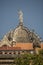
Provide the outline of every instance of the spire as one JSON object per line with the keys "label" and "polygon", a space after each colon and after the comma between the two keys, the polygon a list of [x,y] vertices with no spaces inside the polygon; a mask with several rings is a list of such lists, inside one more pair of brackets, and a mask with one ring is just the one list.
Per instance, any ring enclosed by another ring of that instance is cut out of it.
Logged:
{"label": "spire", "polygon": [[23,25],[23,12],[21,10],[18,12],[19,16],[19,25]]}

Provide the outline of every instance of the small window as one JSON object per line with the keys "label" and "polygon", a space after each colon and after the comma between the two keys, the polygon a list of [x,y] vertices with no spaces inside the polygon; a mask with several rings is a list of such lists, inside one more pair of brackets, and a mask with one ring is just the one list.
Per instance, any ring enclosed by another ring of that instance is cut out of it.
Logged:
{"label": "small window", "polygon": [[20,54],[20,52],[17,53]]}
{"label": "small window", "polygon": [[11,54],[11,52],[8,53]]}
{"label": "small window", "polygon": [[1,55],[3,53],[1,52],[0,52]]}
{"label": "small window", "polygon": [[7,52],[4,53],[7,54]]}
{"label": "small window", "polygon": [[16,52],[13,53],[16,54]]}

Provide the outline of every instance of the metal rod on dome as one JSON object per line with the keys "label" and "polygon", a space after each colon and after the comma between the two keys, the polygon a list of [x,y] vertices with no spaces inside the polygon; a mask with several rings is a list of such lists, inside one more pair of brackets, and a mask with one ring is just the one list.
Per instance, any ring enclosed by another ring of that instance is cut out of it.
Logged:
{"label": "metal rod on dome", "polygon": [[19,24],[22,25],[23,25],[23,12],[21,10],[18,12],[19,16]]}

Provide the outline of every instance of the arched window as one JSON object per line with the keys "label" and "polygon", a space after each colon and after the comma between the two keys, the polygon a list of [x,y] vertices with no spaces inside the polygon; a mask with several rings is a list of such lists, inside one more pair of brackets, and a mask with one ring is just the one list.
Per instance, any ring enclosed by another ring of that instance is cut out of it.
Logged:
{"label": "arched window", "polygon": [[11,54],[11,52],[8,53]]}
{"label": "arched window", "polygon": [[13,53],[16,54],[16,52]]}
{"label": "arched window", "polygon": [[4,53],[7,54],[7,52]]}
{"label": "arched window", "polygon": [[20,54],[20,51],[18,51],[18,54]]}
{"label": "arched window", "polygon": [[3,47],[7,47],[7,45],[3,45]]}

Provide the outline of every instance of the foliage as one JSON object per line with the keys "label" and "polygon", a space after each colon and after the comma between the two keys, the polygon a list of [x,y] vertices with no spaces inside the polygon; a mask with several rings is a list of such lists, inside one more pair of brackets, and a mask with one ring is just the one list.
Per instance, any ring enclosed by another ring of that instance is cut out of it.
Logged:
{"label": "foliage", "polygon": [[17,65],[29,65],[30,63],[30,59],[28,55],[29,54],[25,54],[17,57],[15,62],[16,64]]}
{"label": "foliage", "polygon": [[33,64],[34,65],[43,65],[43,57],[40,55],[34,55]]}
{"label": "foliage", "polygon": [[43,49],[39,51],[39,54],[43,55]]}
{"label": "foliage", "polygon": [[15,61],[14,61],[16,65],[31,65],[29,64],[34,65],[43,65],[43,54],[41,53],[43,53],[42,49],[38,55],[36,54],[28,54],[18,55],[15,59]]}

